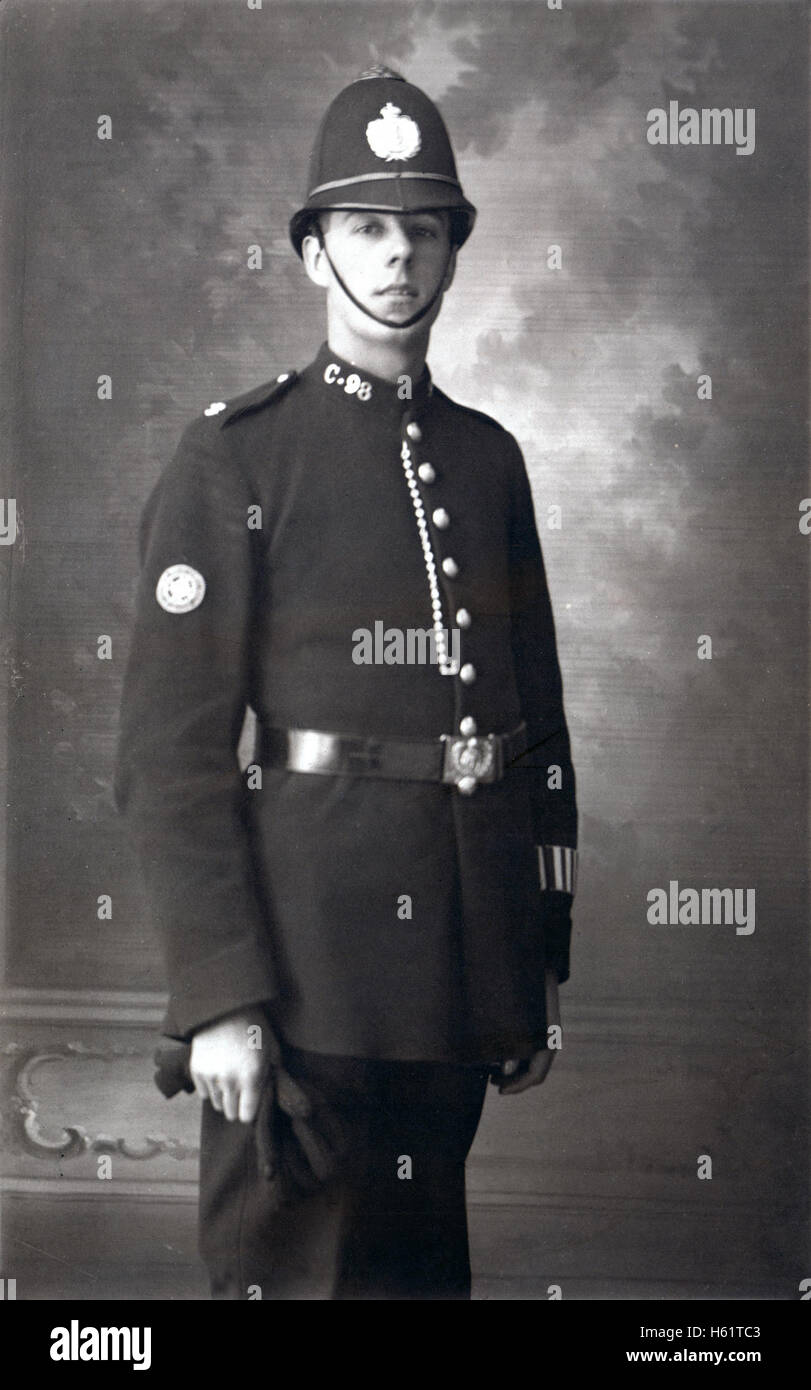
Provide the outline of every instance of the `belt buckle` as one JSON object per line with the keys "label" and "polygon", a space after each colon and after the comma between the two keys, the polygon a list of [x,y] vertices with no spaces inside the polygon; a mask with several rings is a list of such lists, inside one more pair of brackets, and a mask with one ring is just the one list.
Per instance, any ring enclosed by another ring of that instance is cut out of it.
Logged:
{"label": "belt buckle", "polygon": [[485,736],[462,737],[443,735],[444,753],[442,781],[460,787],[464,781],[467,785],[464,790],[473,790],[479,782],[494,782],[503,775],[501,738],[493,733]]}

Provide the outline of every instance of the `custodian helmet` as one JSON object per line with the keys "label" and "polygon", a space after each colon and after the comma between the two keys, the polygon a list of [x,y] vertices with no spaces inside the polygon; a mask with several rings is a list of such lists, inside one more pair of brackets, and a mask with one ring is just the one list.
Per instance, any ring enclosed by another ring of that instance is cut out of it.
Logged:
{"label": "custodian helmet", "polygon": [[329,107],[319,129],[312,154],[305,202],[290,220],[290,237],[297,254],[301,256],[301,243],[319,210],[360,208],[390,212],[410,212],[445,209],[450,212],[452,244],[460,247],[471,233],[477,209],[464,197],[446,127],[436,105],[419,89],[388,68],[376,67],[366,72],[339,93]]}

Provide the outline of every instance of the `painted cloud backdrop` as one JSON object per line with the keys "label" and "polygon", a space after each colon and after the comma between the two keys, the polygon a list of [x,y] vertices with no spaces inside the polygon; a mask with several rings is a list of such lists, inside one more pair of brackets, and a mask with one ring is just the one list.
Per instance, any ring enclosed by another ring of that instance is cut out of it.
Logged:
{"label": "painted cloud backdrop", "polygon": [[[229,0],[145,0],[126,5],[18,3],[6,17],[5,41],[14,57],[12,177],[16,180],[26,267],[19,300],[27,469],[18,489],[25,516],[25,558],[17,573],[22,697],[15,704],[18,788],[31,794],[41,832],[17,867],[18,926],[33,883],[49,900],[48,924],[18,963],[32,977],[60,957],[60,917],[78,921],[67,973],[93,968],[107,984],[155,983],[158,969],[134,922],[101,962],[78,908],[112,858],[128,895],[136,892],[108,799],[117,692],[95,658],[95,634],[107,630],[125,648],[133,581],[136,515],[186,421],[205,406],[309,360],[322,336],[322,303],[289,249],[285,224],[302,191],[311,137],[326,101],[371,60],[391,63],[440,100],[456,145],[464,185],[481,213],[431,345],[434,376],[453,395],[495,415],[520,438],[530,471],[556,610],[583,812],[583,865],[571,989],[620,995],[630,972],[644,970],[653,997],[723,979],[727,997],[748,1000],[757,973],[774,969],[776,931],[789,958],[799,939],[805,776],[806,545],[797,528],[804,483],[806,129],[801,6],[776,4],[510,4],[267,4],[258,12]],[[744,950],[719,931],[669,937],[645,924],[645,893],[675,877],[693,886],[757,886],[760,924]],[[648,145],[646,111],[674,99],[688,105],[756,108],[756,151]],[[99,406],[94,384],[102,371],[114,377],[113,402]],[[113,141],[95,139],[98,113],[112,115]],[[248,245],[262,245],[264,270],[246,269]],[[712,401],[697,399],[698,374],[712,375]],[[696,659],[701,633],[713,640],[713,661]],[[549,505],[562,506],[562,530],[546,529]],[[548,269],[547,247],[561,246],[562,270]]]}

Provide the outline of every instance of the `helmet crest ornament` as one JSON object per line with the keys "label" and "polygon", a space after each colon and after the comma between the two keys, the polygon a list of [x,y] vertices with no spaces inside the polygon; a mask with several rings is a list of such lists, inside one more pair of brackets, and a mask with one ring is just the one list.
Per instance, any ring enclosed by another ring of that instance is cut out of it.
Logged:
{"label": "helmet crest ornament", "polygon": [[380,110],[379,118],[369,122],[366,128],[366,136],[369,146],[377,157],[388,161],[412,159],[421,149],[421,136],[418,124],[391,102],[387,102]]}

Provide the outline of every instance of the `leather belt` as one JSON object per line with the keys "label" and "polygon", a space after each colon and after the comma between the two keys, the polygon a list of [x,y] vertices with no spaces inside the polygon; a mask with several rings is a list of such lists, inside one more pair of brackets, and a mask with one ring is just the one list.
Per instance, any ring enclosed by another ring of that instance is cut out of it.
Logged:
{"label": "leather belt", "polygon": [[449,735],[426,741],[393,737],[364,736],[300,729],[262,728],[256,760],[262,765],[307,773],[448,783],[456,786],[464,794],[472,793],[480,782],[487,783],[500,780],[508,767],[527,750],[526,726],[523,722],[510,733],[468,737]]}

